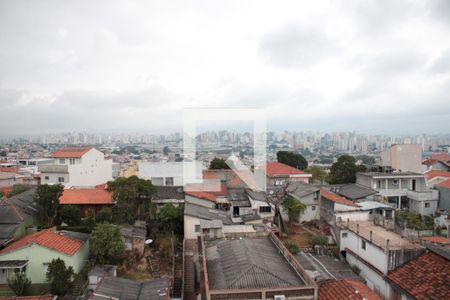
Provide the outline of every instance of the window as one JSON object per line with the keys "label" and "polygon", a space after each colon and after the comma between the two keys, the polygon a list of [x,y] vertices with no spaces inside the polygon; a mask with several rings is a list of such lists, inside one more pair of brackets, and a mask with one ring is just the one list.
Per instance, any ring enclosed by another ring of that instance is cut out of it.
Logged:
{"label": "window", "polygon": [[430,203],[429,202],[425,202],[425,208],[430,208]]}
{"label": "window", "polygon": [[59,183],[63,183],[64,181],[64,177],[58,177],[58,181]]}
{"label": "window", "polygon": [[392,183],[393,185],[397,186],[398,184],[398,180],[393,180]]}
{"label": "window", "polygon": [[316,206],[311,206],[311,210],[314,211],[316,210]]}
{"label": "window", "polygon": [[366,250],[366,241],[361,241],[361,248],[364,250]]}
{"label": "window", "polygon": [[195,225],[195,232],[200,232],[200,225]]}
{"label": "window", "polygon": [[65,164],[65,159],[61,158],[60,160],[59,158],[59,163],[61,164]]}
{"label": "window", "polygon": [[385,213],[385,218],[388,220],[392,219],[392,210],[386,210]]}
{"label": "window", "polygon": [[279,179],[281,180],[275,180],[275,184],[276,186],[283,185],[284,184],[284,180],[283,180]]}
{"label": "window", "polygon": [[343,232],[342,234],[342,238],[347,238],[348,234],[347,232]]}
{"label": "window", "polygon": [[271,211],[271,207],[269,206],[260,206],[259,208],[259,212],[262,213],[270,213]]}
{"label": "window", "polygon": [[174,178],[172,177],[166,177],[165,180],[165,185],[169,186],[173,186],[174,184]]}
{"label": "window", "polygon": [[49,180],[49,176],[45,176],[45,178],[44,176],[45,180]]}
{"label": "window", "polygon": [[75,163],[75,159],[74,158],[70,158],[69,163],[71,164],[69,165],[74,165]]}
{"label": "window", "polygon": [[315,191],[317,192],[314,192],[314,200],[318,200],[319,198],[319,193],[320,195],[319,191]]}
{"label": "window", "polygon": [[49,263],[43,263],[43,266],[44,274],[47,273],[48,269]]}

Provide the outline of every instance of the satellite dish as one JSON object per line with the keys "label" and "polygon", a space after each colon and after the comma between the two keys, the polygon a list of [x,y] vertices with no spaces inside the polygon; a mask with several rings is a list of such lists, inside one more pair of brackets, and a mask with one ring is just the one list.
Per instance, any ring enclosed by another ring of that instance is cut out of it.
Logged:
{"label": "satellite dish", "polygon": [[152,243],[154,241],[151,239],[149,239],[145,241],[145,245],[146,243],[147,245]]}

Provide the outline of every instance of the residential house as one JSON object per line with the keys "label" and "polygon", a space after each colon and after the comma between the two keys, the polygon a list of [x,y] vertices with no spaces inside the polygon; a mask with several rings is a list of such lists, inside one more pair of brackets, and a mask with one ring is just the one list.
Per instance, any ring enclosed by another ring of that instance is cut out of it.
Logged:
{"label": "residential house", "polygon": [[450,171],[450,154],[448,153],[434,153],[430,158],[423,161],[422,164],[426,170],[426,171],[435,170],[446,171]]}
{"label": "residential house", "polygon": [[427,184],[435,188],[439,193],[439,197],[438,210],[441,212],[445,212],[450,213],[450,172],[448,171],[435,170],[431,170],[425,173],[427,180]]}
{"label": "residential house", "polygon": [[27,231],[35,226],[35,217],[38,211],[38,210],[34,201],[34,195],[35,189],[31,189],[22,193],[6,199],[0,200],[0,248],[4,247],[11,242],[18,239],[27,234]]}
{"label": "residential house", "polygon": [[196,204],[215,209],[218,208],[225,210],[229,210],[230,206],[230,203],[228,199],[228,191],[226,185],[223,183],[219,183],[217,190],[215,185],[199,184],[193,184],[185,186],[185,203],[191,203]]}
{"label": "residential house", "polygon": [[255,237],[249,237],[241,236],[233,239],[223,239],[207,240],[200,238],[199,252],[200,280],[201,293],[209,299],[318,299],[318,288],[316,284],[278,238],[273,233],[265,232],[263,236]]}
{"label": "residential house", "polygon": [[92,187],[106,182],[112,180],[112,160],[105,158],[103,153],[94,148],[88,147],[65,147],[53,153],[52,156],[54,160],[52,164],[47,164],[39,165],[38,169],[41,174],[41,184],[55,184],[59,183],[65,186],[65,188],[78,187]]}
{"label": "residential house", "polygon": [[258,216],[262,219],[272,220],[274,216],[275,212],[272,206],[267,201],[266,194],[265,192],[257,191],[253,191],[249,189],[246,189],[245,191],[247,195],[250,202],[253,213],[253,214]]}
{"label": "residential house", "polygon": [[121,234],[127,250],[134,250],[138,251],[142,255],[144,252],[145,242],[147,233],[146,224],[144,221],[136,221],[134,225],[127,224],[121,225]]}
{"label": "residential house", "polygon": [[267,178],[266,182],[268,186],[281,186],[289,182],[300,182],[309,183],[312,177],[312,175],[298,169],[282,163],[276,162],[270,162],[261,168],[265,168]]}
{"label": "residential house", "polygon": [[229,213],[221,210],[213,209],[200,205],[187,202],[186,201],[184,209],[184,239],[194,239],[203,234],[208,238],[232,237],[238,234],[249,234],[247,235],[255,234],[259,230],[250,224],[241,224],[241,222],[234,222]]}
{"label": "residential house", "polygon": [[96,215],[102,208],[107,207],[111,207],[115,205],[112,193],[106,190],[106,185],[100,185],[93,188],[78,188],[64,189],[63,193],[58,200],[61,205],[78,205],[80,208],[80,215],[82,218],[86,217],[87,210],[92,209]]}
{"label": "residential house", "polygon": [[47,229],[25,236],[9,245],[0,251],[0,280],[0,284],[6,283],[8,278],[16,272],[25,272],[27,277],[35,284],[46,283],[46,274],[49,263],[54,259],[59,258],[63,260],[67,266],[71,266],[75,273],[79,273],[88,259],[89,253],[89,235],[81,233],[62,231],[56,231],[53,229]]}
{"label": "residential house", "polygon": [[185,195],[184,190],[182,186],[155,186],[155,194],[152,199],[152,203],[156,204],[158,214],[162,207],[163,207],[167,204],[171,204],[177,206],[184,203]]}
{"label": "residential house", "polygon": [[[319,220],[320,216],[320,188],[313,185],[307,184],[303,182],[294,182],[287,186],[287,190],[288,194],[296,199],[305,205],[306,207],[303,213],[299,217],[299,223],[314,221]],[[286,211],[282,208],[282,215],[284,219],[288,220],[288,216]]]}
{"label": "residential house", "polygon": [[414,172],[418,173],[422,172],[422,168],[421,164],[422,160],[422,149],[421,145],[413,144],[396,144],[385,150],[381,154],[381,166],[384,168],[388,168],[402,172]]}
{"label": "residential house", "polygon": [[351,184],[343,184],[333,185],[331,189],[333,192],[348,199],[352,201],[356,201],[373,200],[374,196],[378,193],[377,191],[359,184],[349,183]]}
{"label": "residential house", "polygon": [[7,172],[0,172],[0,188],[9,187],[13,186],[15,184],[21,183],[23,182],[19,179],[15,177],[17,177],[15,173]]}
{"label": "residential house", "polygon": [[434,213],[438,206],[439,195],[437,190],[430,189],[427,185],[425,175],[411,172],[394,172],[390,173],[376,172],[366,172],[364,173],[358,173],[356,183],[358,184],[377,191],[379,196],[386,200],[396,208],[405,209],[416,212],[423,215],[430,215]]}
{"label": "residential house", "polygon": [[198,160],[193,162],[139,162],[139,177],[142,178],[151,180],[153,185],[158,186],[183,186],[187,184],[192,184],[201,183],[202,179],[202,164]]}
{"label": "residential house", "polygon": [[386,299],[393,299],[389,283],[385,280],[388,273],[398,267],[419,256],[424,252],[424,248],[381,226],[375,225],[373,221],[351,221],[347,220],[337,224],[337,233],[339,237],[339,249],[342,255],[350,265],[359,270],[359,274],[366,282],[369,287]]}
{"label": "residential house", "polygon": [[436,251],[435,248],[429,248],[429,250],[416,258],[396,268],[388,273],[386,278],[390,286],[391,295],[391,299],[450,299],[450,289],[449,285],[450,271],[450,264],[449,247],[446,246],[447,249],[442,251]]}

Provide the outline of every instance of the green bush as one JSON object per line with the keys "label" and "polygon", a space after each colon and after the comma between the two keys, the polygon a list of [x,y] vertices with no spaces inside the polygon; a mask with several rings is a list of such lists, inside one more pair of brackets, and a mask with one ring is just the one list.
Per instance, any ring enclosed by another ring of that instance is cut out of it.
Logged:
{"label": "green bush", "polygon": [[293,254],[297,254],[300,250],[296,243],[292,240],[287,240],[289,241],[286,241],[285,245],[288,250]]}
{"label": "green bush", "polygon": [[317,245],[323,246],[328,244],[328,237],[325,235],[317,235],[312,237],[310,242],[313,247]]}

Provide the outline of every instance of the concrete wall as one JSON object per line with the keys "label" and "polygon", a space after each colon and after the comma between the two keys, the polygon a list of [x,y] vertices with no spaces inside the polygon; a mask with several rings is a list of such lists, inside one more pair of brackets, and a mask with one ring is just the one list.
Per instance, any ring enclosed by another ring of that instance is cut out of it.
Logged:
{"label": "concrete wall", "polygon": [[[437,200],[431,201],[418,201],[411,199],[409,199],[409,211],[412,211],[422,215],[433,215],[436,211],[438,207],[438,202]],[[426,202],[427,204],[428,202],[429,206],[430,207],[425,207]]]}
{"label": "concrete wall", "polygon": [[185,202],[188,203],[196,204],[202,206],[210,208],[216,208],[216,203],[212,202],[212,201],[199,198],[186,194],[185,197]]}
{"label": "concrete wall", "polygon": [[439,201],[438,206],[441,210],[442,209],[450,210],[450,188],[440,187],[438,185],[439,195]]}
{"label": "concrete wall", "polygon": [[79,273],[88,259],[89,251],[89,244],[88,240],[75,255],[71,256],[34,244],[21,249],[0,255],[0,260],[29,260],[26,270],[27,277],[30,278],[33,284],[46,283],[46,276],[47,264],[51,262],[54,259],[59,258],[63,260],[67,266],[72,266],[75,273]]}
{"label": "concrete wall", "polygon": [[199,218],[191,217],[193,216],[184,215],[184,238],[187,239],[196,239],[201,233],[200,231],[198,232],[195,231],[195,227],[196,225],[200,226],[200,220]]}

